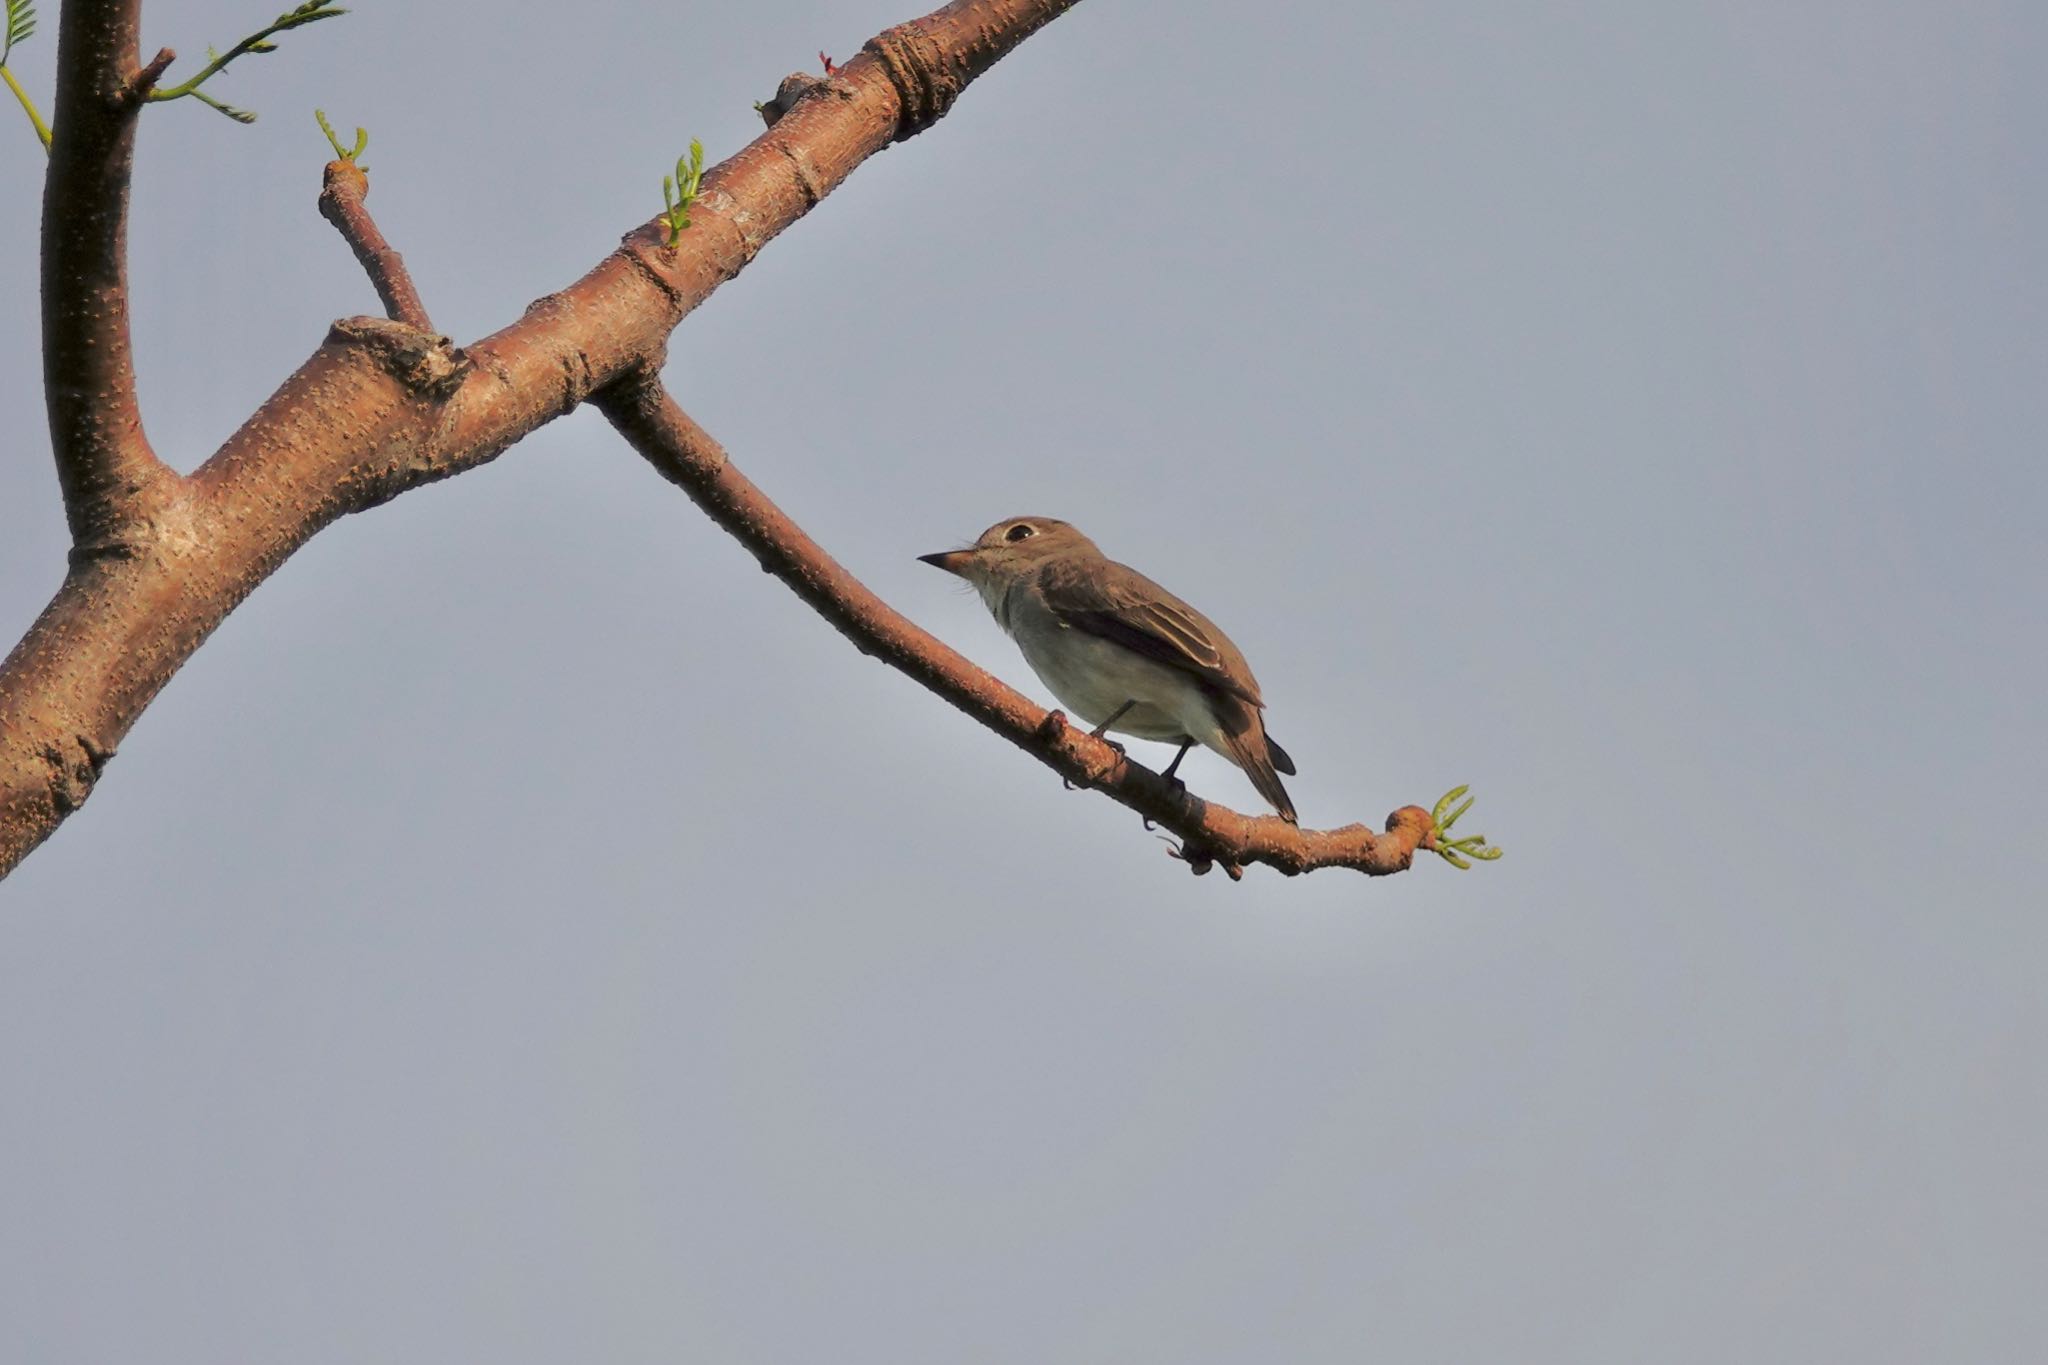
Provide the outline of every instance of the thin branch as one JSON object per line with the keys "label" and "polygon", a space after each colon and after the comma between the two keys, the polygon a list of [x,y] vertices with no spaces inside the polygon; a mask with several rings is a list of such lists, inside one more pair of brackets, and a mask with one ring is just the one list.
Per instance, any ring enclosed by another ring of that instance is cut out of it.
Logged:
{"label": "thin branch", "polygon": [[9,64],[14,47],[32,37],[36,29],[37,21],[32,0],[5,0],[4,20],[0,20],[0,77],[17,99],[47,155],[51,142],[51,131],[32,98],[16,77]]}
{"label": "thin branch", "polygon": [[390,319],[429,332],[434,330],[399,252],[391,247],[373,220],[364,202],[368,191],[367,173],[351,159],[337,159],[326,164],[318,210],[342,234],[370,279]]}
{"label": "thin branch", "polygon": [[15,96],[27,117],[44,150],[48,153],[51,145],[52,134],[31,97],[21,85],[10,67],[5,62],[0,62],[0,77]]}
{"label": "thin branch", "polygon": [[65,0],[61,13],[51,149],[42,220],[42,309],[45,394],[58,473],[76,555],[134,554],[133,531],[174,491],[178,477],[157,459],[144,433],[136,393],[126,272],[127,213],[137,111],[139,0]]}
{"label": "thin branch", "polygon": [[238,58],[250,54],[265,54],[276,50],[275,36],[313,23],[345,15],[348,11],[332,7],[334,0],[306,0],[293,9],[281,14],[257,32],[238,41],[224,54],[209,49],[209,61],[199,72],[176,86],[146,91],[145,98],[162,103],[190,96],[241,123],[253,123],[256,117],[255,113],[234,107],[203,91],[201,87]]}
{"label": "thin branch", "polygon": [[756,556],[759,561],[862,651],[897,669],[1075,784],[1094,788],[1182,838],[1177,854],[1199,874],[1220,863],[1234,878],[1246,863],[1264,863],[1290,875],[1332,866],[1379,876],[1406,870],[1418,848],[1434,847],[1435,827],[1430,812],[1411,805],[1393,813],[1383,834],[1357,824],[1326,831],[1301,829],[1273,816],[1252,817],[1203,801],[1014,691],[891,608],[825,552],[732,464],[724,450],[675,403],[652,374],[635,374],[591,399],[638,452]]}

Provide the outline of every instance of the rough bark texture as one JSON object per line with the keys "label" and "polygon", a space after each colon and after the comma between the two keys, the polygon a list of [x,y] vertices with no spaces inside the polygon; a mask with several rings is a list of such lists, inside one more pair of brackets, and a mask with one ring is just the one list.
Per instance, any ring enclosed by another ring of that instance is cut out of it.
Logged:
{"label": "rough bark texture", "polygon": [[416,290],[364,207],[362,172],[344,162],[330,166],[321,208],[358,253],[391,317],[339,321],[318,349],[206,463],[184,478],[157,461],[141,431],[128,329],[124,237],[135,112],[171,54],[138,68],[135,49],[140,0],[65,0],[43,242],[43,311],[49,418],[75,548],[59,592],[0,668],[0,877],[81,805],[140,712],[229,612],[305,541],[338,518],[488,461],[535,428],[595,398],[629,441],[864,651],[881,657],[1077,783],[1096,787],[1182,836],[1182,854],[1196,870],[1260,861],[1289,872],[1336,865],[1372,873],[1398,871],[1437,837],[1427,812],[1398,810],[1383,835],[1356,825],[1323,833],[1202,803],[996,681],[877,600],[766,500],[654,382],[669,333],[683,317],[878,150],[931,126],[975,77],[1075,0],[964,0],[882,33],[826,80],[787,81],[766,112],[769,131],[706,175],[689,228],[671,248],[659,219],[640,226],[581,280],[532,304],[518,322],[462,348],[432,333]]}
{"label": "rough bark texture", "polygon": [[68,0],[62,10],[52,144],[45,187],[41,245],[44,390],[59,479],[76,558],[128,553],[137,528],[161,508],[177,476],[156,458],[144,435],[137,398],[130,333],[125,247],[135,127],[143,93],[162,65],[142,71],[136,54],[141,0]]}

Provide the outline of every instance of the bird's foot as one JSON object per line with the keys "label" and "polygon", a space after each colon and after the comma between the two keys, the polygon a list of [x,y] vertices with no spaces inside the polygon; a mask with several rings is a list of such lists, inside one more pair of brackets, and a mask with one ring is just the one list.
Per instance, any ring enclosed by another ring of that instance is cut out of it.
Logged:
{"label": "bird's foot", "polygon": [[1123,744],[1107,737],[1107,730],[1110,722],[1105,721],[1088,732],[1090,738],[1097,740],[1105,744],[1120,756],[1125,755],[1126,749]]}
{"label": "bird's foot", "polygon": [[1189,841],[1184,841],[1178,847],[1170,846],[1168,850],[1170,856],[1187,864],[1195,876],[1205,876],[1212,868],[1220,866],[1233,881],[1241,881],[1245,872],[1243,866],[1217,856],[1208,849]]}

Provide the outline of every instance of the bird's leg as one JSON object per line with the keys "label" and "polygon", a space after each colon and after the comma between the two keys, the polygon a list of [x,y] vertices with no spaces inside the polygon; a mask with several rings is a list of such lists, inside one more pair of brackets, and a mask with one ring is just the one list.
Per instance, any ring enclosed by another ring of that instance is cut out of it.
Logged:
{"label": "bird's leg", "polygon": [[1107,738],[1106,733],[1109,727],[1131,710],[1138,704],[1137,699],[1129,699],[1118,707],[1102,722],[1089,732],[1091,737],[1102,741],[1120,755],[1125,753],[1125,747],[1118,742]]}
{"label": "bird's leg", "polygon": [[[1160,776],[1183,793],[1186,789],[1184,782],[1176,777],[1175,773],[1180,763],[1196,742],[1191,738],[1185,738],[1175,757],[1162,772]],[[1153,824],[1149,818],[1144,818],[1144,824],[1148,830],[1153,828]]]}
{"label": "bird's leg", "polygon": [[1186,784],[1175,777],[1176,771],[1181,762],[1194,745],[1195,741],[1191,737],[1183,740],[1180,748],[1175,757],[1162,772],[1161,776],[1183,790]]}
{"label": "bird's leg", "polygon": [[[1090,737],[1102,741],[1121,757],[1126,751],[1124,746],[1116,741],[1107,739],[1106,734],[1107,728],[1138,704],[1136,699],[1128,699],[1111,713],[1104,721],[1088,732]],[[1071,790],[1075,784],[1063,777],[1063,785]]]}

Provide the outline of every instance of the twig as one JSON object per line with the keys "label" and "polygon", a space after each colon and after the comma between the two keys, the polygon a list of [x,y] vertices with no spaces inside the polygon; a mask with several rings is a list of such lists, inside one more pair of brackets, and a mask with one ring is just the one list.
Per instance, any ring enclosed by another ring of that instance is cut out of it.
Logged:
{"label": "twig", "polygon": [[128,85],[129,98],[139,101],[147,99],[167,69],[176,59],[176,51],[166,46],[148,63],[135,73]]}
{"label": "twig", "polygon": [[326,164],[318,209],[348,243],[375,288],[389,318],[431,333],[434,329],[399,252],[391,247],[373,220],[364,202],[368,187],[366,172],[351,159],[337,159]]}
{"label": "twig", "polygon": [[0,77],[16,97],[47,155],[52,141],[51,130],[43,119],[32,98],[20,84],[9,66],[0,61]]}
{"label": "twig", "polygon": [[275,38],[282,33],[314,23],[344,15],[349,11],[332,7],[335,0],[305,0],[301,4],[277,17],[255,33],[238,41],[224,54],[208,48],[209,62],[194,75],[176,86],[145,91],[145,99],[156,102],[166,102],[190,96],[241,123],[253,123],[256,117],[255,113],[227,104],[200,88],[240,57],[251,54],[266,54],[277,50]]}
{"label": "twig", "polygon": [[51,145],[52,133],[32,98],[14,75],[9,63],[14,47],[30,38],[35,33],[37,21],[32,0],[5,0],[4,20],[0,20],[0,77],[15,96],[47,155]]}
{"label": "twig", "polygon": [[1393,812],[1383,834],[1356,824],[1333,830],[1300,829],[1272,816],[1252,817],[1198,799],[1005,685],[888,606],[824,551],[731,463],[725,451],[675,403],[652,373],[639,372],[594,395],[592,401],[640,454],[753,553],[766,571],[778,577],[863,652],[894,667],[1078,785],[1092,787],[1181,837],[1176,854],[1199,875],[1218,863],[1233,875],[1248,863],[1264,863],[1290,875],[1332,866],[1379,876],[1408,869],[1416,850],[1432,846],[1435,829],[1430,812],[1412,805]]}

